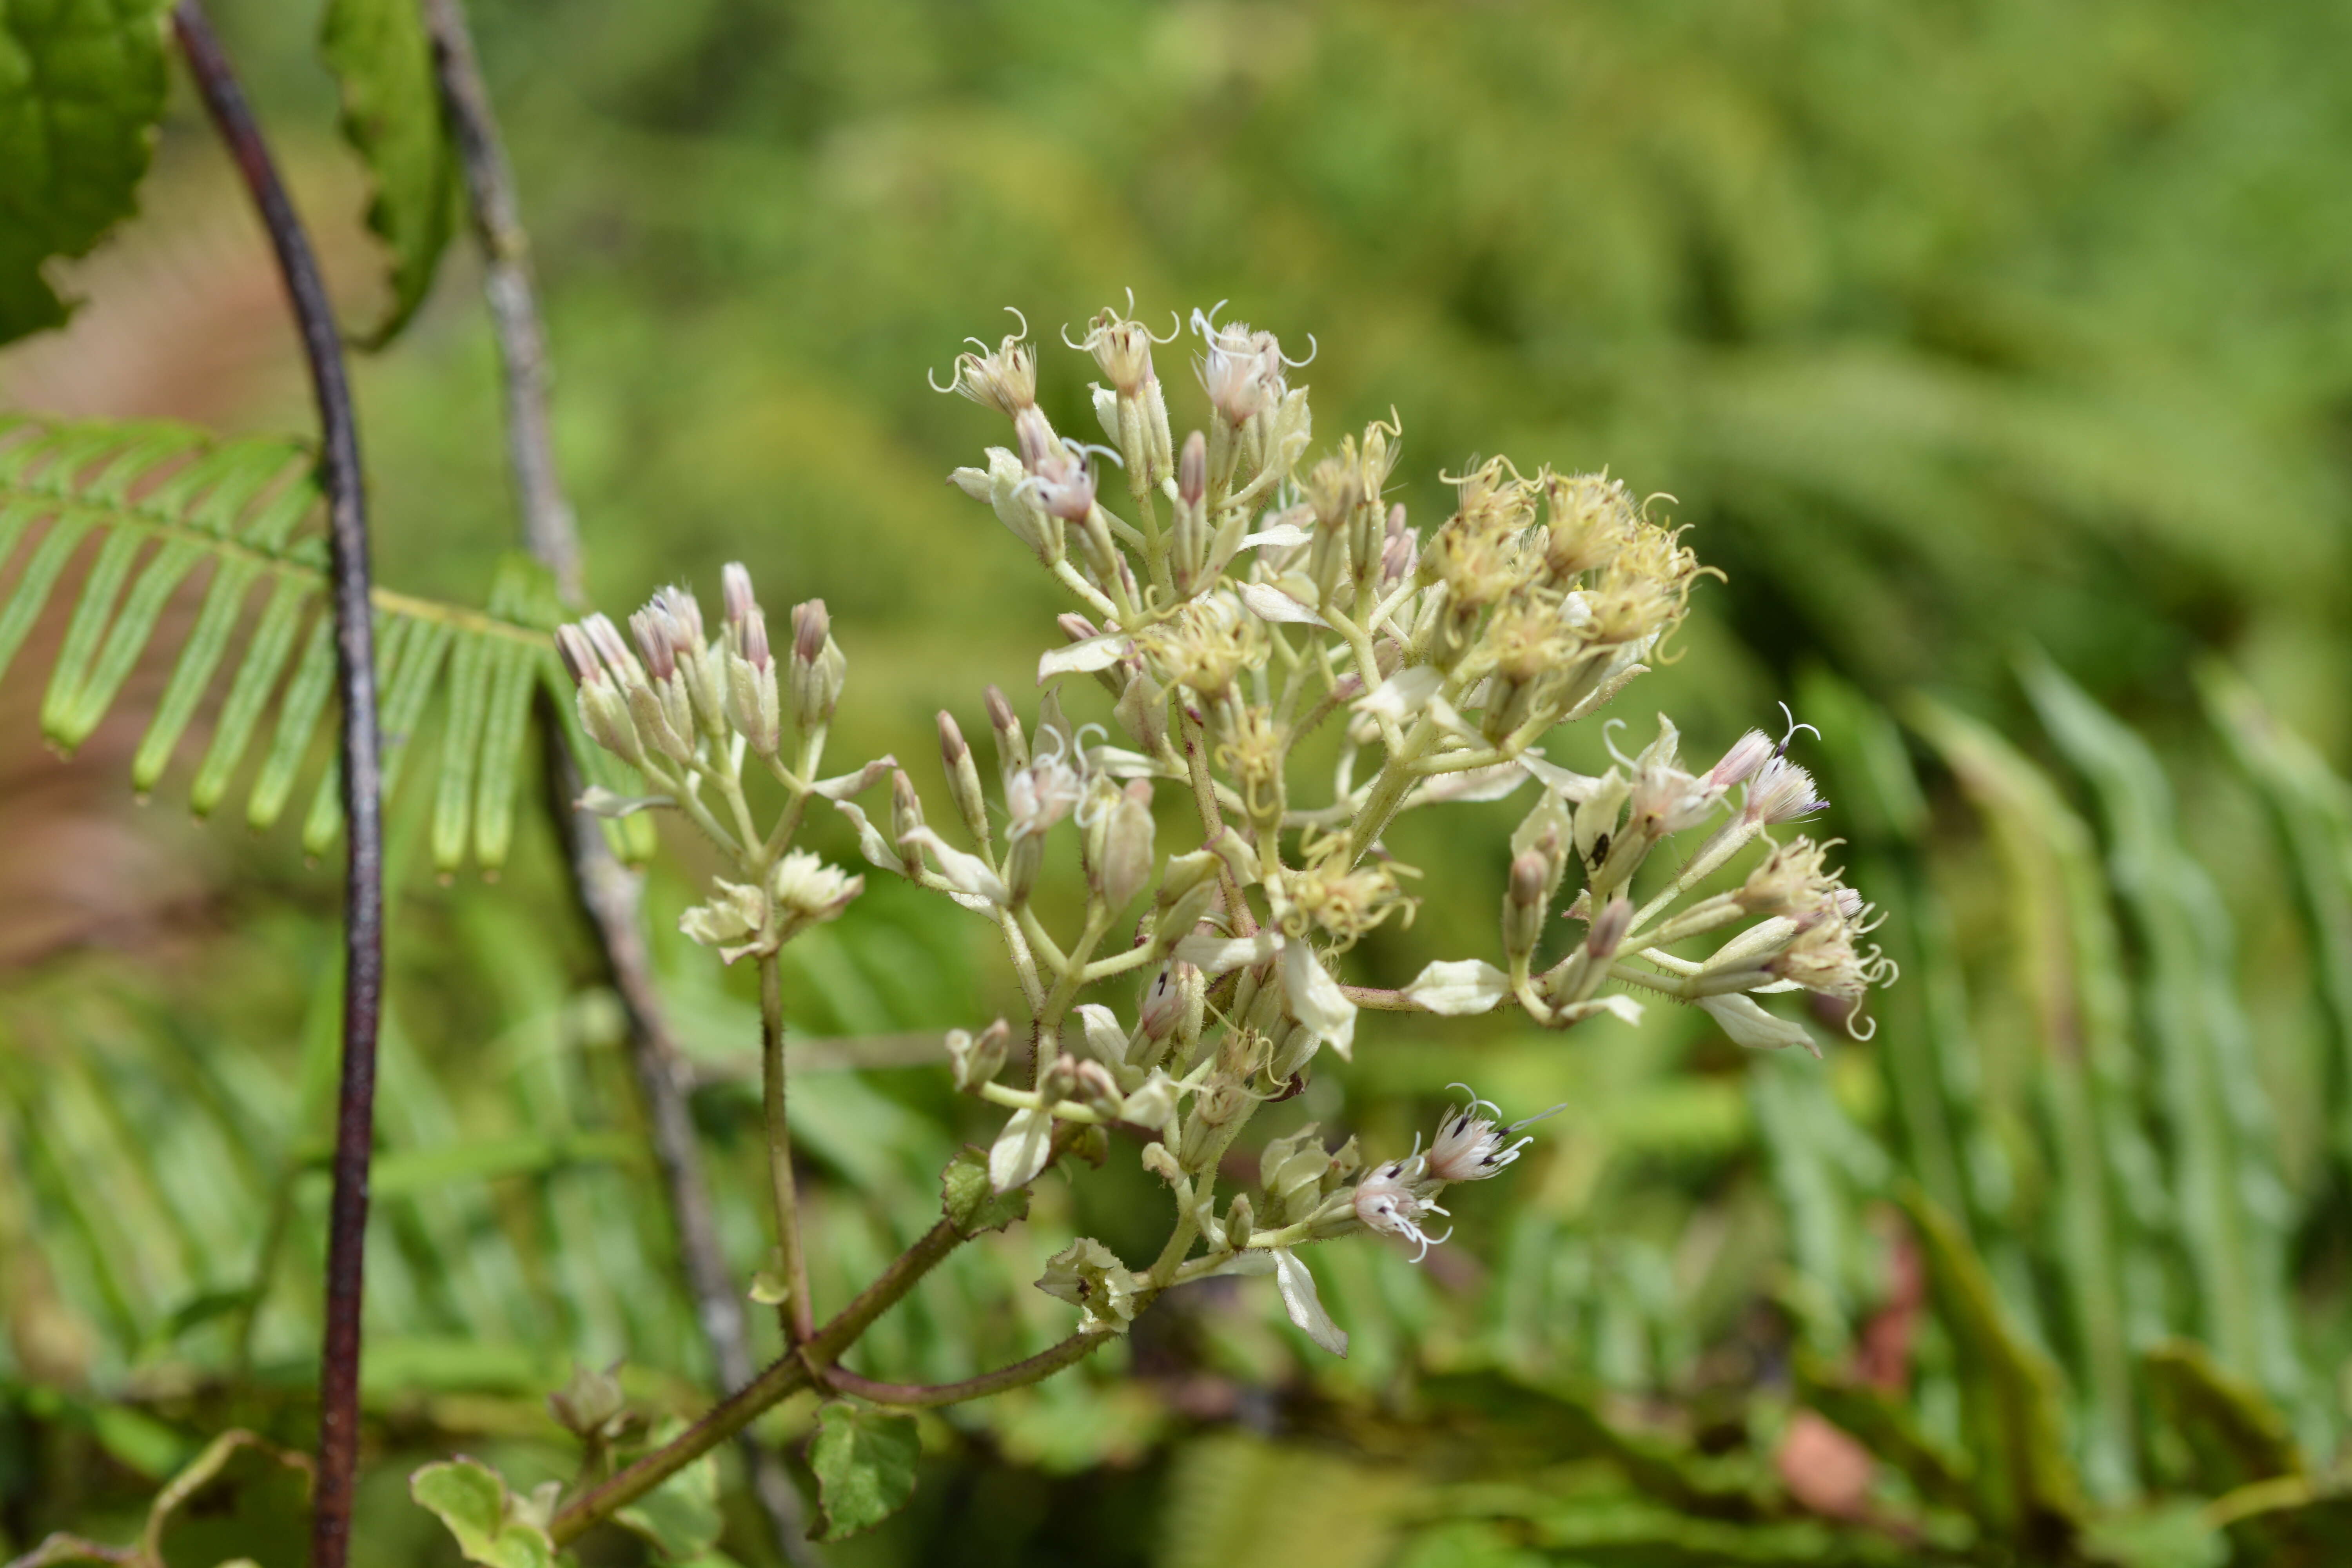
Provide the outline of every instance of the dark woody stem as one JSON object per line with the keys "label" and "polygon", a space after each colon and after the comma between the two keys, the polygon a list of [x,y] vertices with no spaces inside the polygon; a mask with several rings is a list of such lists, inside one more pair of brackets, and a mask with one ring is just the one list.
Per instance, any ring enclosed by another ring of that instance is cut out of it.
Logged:
{"label": "dark woody stem", "polygon": [[381,786],[365,501],[355,420],[335,321],[314,254],[231,67],[198,0],[180,0],[173,16],[175,33],[209,115],[235,160],[268,233],[306,354],[322,431],[321,466],[327,500],[331,590],[341,710],[341,775],[347,838],[343,928],[345,960],[341,1049],[320,1386],[320,1412],[310,1560],[316,1568],[341,1568],[347,1560],[359,1446],[359,1389],[365,1226],[368,1215],[377,1031],[383,973]]}

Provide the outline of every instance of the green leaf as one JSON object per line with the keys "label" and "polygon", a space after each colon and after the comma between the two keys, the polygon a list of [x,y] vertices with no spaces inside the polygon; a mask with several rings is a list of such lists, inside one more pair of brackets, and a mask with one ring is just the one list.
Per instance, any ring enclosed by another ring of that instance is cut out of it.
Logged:
{"label": "green leaf", "polygon": [[[274,824],[321,751],[319,731],[335,703],[335,648],[323,600],[325,550],[315,526],[321,502],[310,449],[283,438],[219,439],[185,425],[96,422],[65,425],[0,414],[0,579],[14,574],[0,608],[0,674],[44,612],[79,555],[93,543],[43,701],[43,724],[53,742],[68,749],[89,734],[128,690],[127,678],[160,636],[181,639],[178,658],[132,766],[133,786],[144,793],[163,776],[209,694],[226,683],[210,742],[189,789],[200,816],[218,805],[265,721],[274,715],[274,732],[252,783],[246,816],[257,830]],[[469,837],[484,869],[496,869],[509,843],[518,765],[530,734],[530,696],[540,679],[568,687],[547,635],[556,613],[544,569],[508,562],[495,577],[487,612],[377,589],[374,595],[385,795],[398,784],[412,741],[443,721],[433,840],[438,868],[449,870]],[[314,791],[303,837],[310,852],[320,853],[341,827],[340,768],[331,760]],[[208,563],[213,576],[192,623],[165,614],[194,571]],[[251,631],[234,661],[227,652],[249,616]]]}
{"label": "green leaf", "polygon": [[2186,1441],[2199,1467],[2193,1480],[2198,1489],[2216,1494],[2252,1483],[2305,1474],[2305,1461],[2284,1415],[2255,1388],[2221,1369],[2206,1347],[2191,1340],[2175,1339],[2149,1348],[2143,1359],[2154,1401]]}
{"label": "green leaf", "polygon": [[398,335],[425,297],[452,231],[459,170],[442,113],[431,50],[416,0],[331,0],[322,21],[320,47],[323,61],[338,81],[342,103],[341,130],[368,169],[374,187],[366,222],[387,247],[392,301],[383,321],[358,340],[362,348],[381,348]]}
{"label": "green leaf", "polygon": [[915,1489],[919,1445],[915,1419],[834,1401],[818,1412],[818,1429],[810,1447],[810,1465],[819,1483],[820,1541],[835,1542],[874,1527],[903,1507]]}
{"label": "green leaf", "polygon": [[2232,1373],[2252,1380],[2319,1433],[2327,1419],[2298,1347],[2287,1260],[2294,1201],[2281,1175],[2275,1116],[2264,1092],[2250,1022],[2236,986],[2237,960],[2227,907],[2205,868],[2189,851],[2170,783],[2147,742],[2101,707],[2048,660],[2035,656],[2021,664],[2021,681],[2052,738],[2092,785],[2108,829],[2112,878],[2147,952],[2145,1018],[2172,1151],[2178,1227],[2198,1291],[2200,1335]]}
{"label": "green leaf", "polygon": [[1001,1194],[994,1192],[990,1179],[987,1153],[973,1146],[960,1149],[942,1172],[943,1213],[967,1239],[987,1231],[1002,1230],[1027,1215],[1028,1194],[1025,1188]]}
{"label": "green leaf", "polygon": [[415,1502],[439,1517],[451,1531],[467,1561],[493,1568],[554,1568],[554,1547],[543,1528],[520,1516],[520,1504],[501,1475],[477,1460],[462,1458],[426,1465],[412,1476],[410,1491]]}
{"label": "green leaf", "polygon": [[146,170],[166,93],[162,0],[11,0],[0,5],[0,343],[63,323],[69,310],[40,273],[47,258],[81,257],[134,207],[135,187]]}
{"label": "green leaf", "polygon": [[2019,1330],[2003,1308],[1981,1259],[1969,1246],[1953,1221],[1914,1184],[1905,1181],[1895,1193],[1921,1243],[1937,1313],[1952,1339],[1959,1360],[1980,1512],[2019,1541],[2038,1542],[2070,1531],[2080,1511],[2078,1480],[2063,1445],[2058,1372]]}
{"label": "green leaf", "polygon": [[[715,1455],[706,1454],[644,1497],[615,1513],[614,1521],[645,1539],[670,1563],[692,1564],[712,1551],[725,1523],[719,1506],[719,1476]],[[685,1422],[673,1420],[657,1426],[651,1435],[651,1447],[659,1447],[685,1430]]]}

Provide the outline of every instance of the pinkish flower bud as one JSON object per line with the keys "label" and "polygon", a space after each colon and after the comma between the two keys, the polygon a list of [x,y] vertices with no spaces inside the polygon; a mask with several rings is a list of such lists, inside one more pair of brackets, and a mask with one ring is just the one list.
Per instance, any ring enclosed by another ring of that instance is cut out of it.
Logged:
{"label": "pinkish flower bud", "polygon": [[1199,506],[1203,502],[1207,486],[1207,458],[1205,438],[1199,430],[1188,434],[1179,462],[1178,476],[1180,499],[1188,506]]}
{"label": "pinkish flower bud", "polygon": [[555,637],[560,656],[576,683],[601,682],[609,679],[588,637],[580,626],[567,623],[558,627]]}
{"label": "pinkish flower bud", "polygon": [[667,629],[661,622],[659,611],[650,606],[632,615],[628,619],[631,634],[654,680],[667,682],[677,668],[675,648]]}
{"label": "pinkish flower bud", "polygon": [[829,635],[829,616],[822,598],[806,601],[794,606],[792,616],[793,633],[793,658],[800,662],[814,663],[821,657],[824,644]]}
{"label": "pinkish flower bud", "polygon": [[1585,944],[1586,951],[1595,963],[1605,962],[1614,954],[1630,931],[1633,911],[1630,900],[1622,893],[1609,900],[1591,923]]}
{"label": "pinkish flower bud", "polygon": [[741,563],[729,563],[722,568],[722,600],[726,617],[730,623],[740,626],[758,607],[748,569]]}
{"label": "pinkish flower bud", "polygon": [[985,691],[985,707],[997,739],[1000,766],[1009,776],[1014,770],[1027,767],[1029,756],[1021,724],[1001,689],[992,684]]}
{"label": "pinkish flower bud", "polygon": [[1097,630],[1085,616],[1073,613],[1066,613],[1057,616],[1056,626],[1072,643],[1086,641],[1098,635]]}
{"label": "pinkish flower bud", "polygon": [[1772,757],[1775,748],[1769,737],[1759,730],[1749,730],[1734,743],[1707,774],[1707,784],[1719,791],[1745,782]]}
{"label": "pinkish flower bud", "polygon": [[771,669],[773,662],[763,611],[755,605],[739,624],[743,659],[755,669],[764,671]]}
{"label": "pinkish flower bud", "polygon": [[582,624],[589,639],[605,665],[623,685],[643,682],[645,677],[643,668],[608,616],[600,612],[590,616]]}

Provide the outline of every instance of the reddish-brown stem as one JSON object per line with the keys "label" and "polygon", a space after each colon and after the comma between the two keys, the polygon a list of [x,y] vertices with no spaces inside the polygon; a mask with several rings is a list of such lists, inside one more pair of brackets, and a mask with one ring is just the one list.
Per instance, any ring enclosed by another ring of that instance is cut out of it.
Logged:
{"label": "reddish-brown stem", "polygon": [[347,1558],[357,1463],[364,1236],[368,1211],[377,1027],[382,982],[382,858],[379,743],[376,716],[365,500],[356,427],[334,315],[312,249],[225,52],[197,0],[180,0],[173,16],[176,36],[210,117],[235,160],[268,231],[305,352],[322,431],[321,466],[328,505],[330,577],[341,710],[341,775],[347,837],[342,1037],[320,1389],[320,1415],[310,1560],[319,1568],[341,1568]]}
{"label": "reddish-brown stem", "polygon": [[1041,1380],[1077,1362],[1113,1335],[1097,1332],[1079,1332],[1019,1363],[961,1382],[943,1384],[912,1384],[868,1379],[841,1367],[827,1367],[823,1377],[829,1386],[882,1404],[908,1407],[940,1406],[983,1397]]}

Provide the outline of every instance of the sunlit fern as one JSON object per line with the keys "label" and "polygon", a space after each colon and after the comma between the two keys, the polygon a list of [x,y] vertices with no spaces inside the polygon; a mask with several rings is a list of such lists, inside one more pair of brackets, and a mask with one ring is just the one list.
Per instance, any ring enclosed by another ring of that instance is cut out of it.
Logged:
{"label": "sunlit fern", "polygon": [[[222,438],[175,424],[54,423],[0,414],[0,569],[23,555],[0,616],[1,679],[74,560],[95,540],[40,709],[44,735],[68,753],[86,741],[117,703],[172,600],[201,565],[211,576],[132,763],[132,784],[143,795],[162,779],[211,693],[221,692],[189,795],[199,815],[219,806],[268,719],[272,729],[247,795],[246,819],[257,831],[277,823],[291,799],[334,696],[334,660],[313,454],[304,443],[272,437]],[[436,867],[453,870],[470,855],[486,870],[501,865],[509,850],[535,689],[548,683],[561,699],[550,707],[569,725],[573,709],[548,634],[560,610],[545,573],[519,556],[502,564],[483,611],[378,590],[373,594],[384,794],[392,795],[419,734],[437,716],[441,741],[430,840]],[[314,784],[301,835],[309,853],[326,849],[341,827],[339,763],[331,760]]]}

